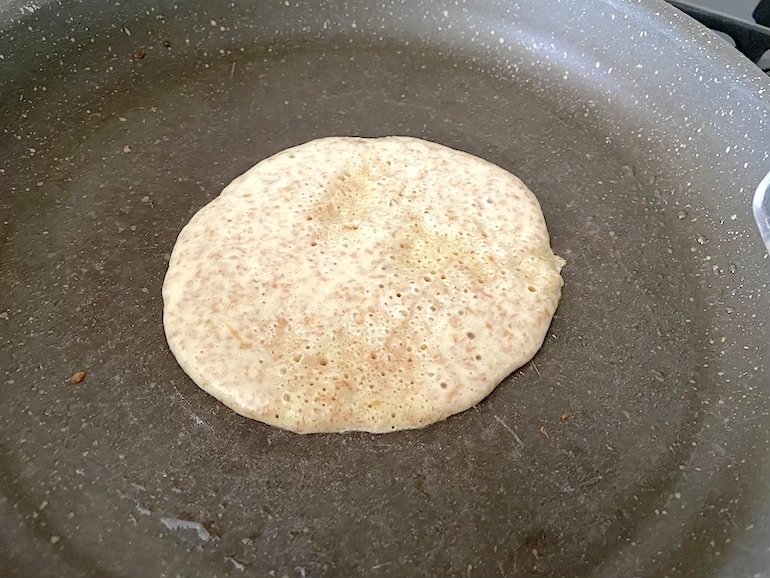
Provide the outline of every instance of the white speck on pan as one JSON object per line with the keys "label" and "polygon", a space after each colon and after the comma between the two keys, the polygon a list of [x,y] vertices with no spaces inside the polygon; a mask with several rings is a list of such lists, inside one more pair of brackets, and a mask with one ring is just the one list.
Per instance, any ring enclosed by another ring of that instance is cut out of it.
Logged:
{"label": "white speck on pan", "polygon": [[211,537],[210,533],[205,528],[203,525],[197,522],[179,519],[175,518],[163,517],[160,520],[163,525],[168,529],[173,531],[184,530],[194,530],[202,541],[208,541]]}

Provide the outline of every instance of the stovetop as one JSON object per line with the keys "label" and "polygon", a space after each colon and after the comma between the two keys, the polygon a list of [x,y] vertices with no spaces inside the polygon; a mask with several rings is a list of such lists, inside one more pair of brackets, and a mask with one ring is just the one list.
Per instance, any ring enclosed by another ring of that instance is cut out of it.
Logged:
{"label": "stovetop", "polygon": [[713,30],[727,41],[731,43],[764,70],[770,73],[770,0],[667,0],[672,4]]}
{"label": "stovetop", "polygon": [[758,0],[691,0],[692,4],[712,9],[740,18],[748,20],[752,20],[752,13],[759,3]]}

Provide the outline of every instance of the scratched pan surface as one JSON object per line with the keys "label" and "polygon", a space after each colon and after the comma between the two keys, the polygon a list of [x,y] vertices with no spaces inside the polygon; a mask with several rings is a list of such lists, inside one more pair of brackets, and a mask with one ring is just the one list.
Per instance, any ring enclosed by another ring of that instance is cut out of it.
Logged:
{"label": "scratched pan surface", "polygon": [[[768,367],[769,268],[749,214],[750,195],[768,167],[767,82],[747,61],[663,4],[539,0],[499,3],[475,0],[454,4],[244,2],[6,2],[0,6],[0,503],[0,574],[7,576],[625,576],[767,576],[770,565]],[[316,137],[334,135],[418,135],[485,157],[523,177],[542,201],[556,252],[566,258],[564,298],[542,351],[476,408],[424,430],[377,436],[365,434],[298,436],[241,418],[198,389],[181,371],[165,344],[161,321],[161,283],[176,235],[193,213],[242,172],[273,152]],[[82,384],[67,379],[79,369],[88,372]]]}

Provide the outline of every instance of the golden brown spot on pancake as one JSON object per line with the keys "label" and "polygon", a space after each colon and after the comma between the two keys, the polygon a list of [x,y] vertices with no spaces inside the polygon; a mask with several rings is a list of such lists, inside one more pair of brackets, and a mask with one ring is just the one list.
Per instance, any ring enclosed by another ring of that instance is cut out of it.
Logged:
{"label": "golden brown spot on pancake", "polygon": [[[459,233],[453,234],[427,228],[421,220],[415,219],[398,240],[393,250],[398,257],[400,264],[413,271],[420,273],[439,273],[443,281],[451,273],[460,273],[467,278],[478,281],[482,281],[497,275],[496,263],[485,258],[485,249],[478,239]],[[429,275],[423,275],[424,280],[428,281],[432,280]]]}
{"label": "golden brown spot on pancake", "polygon": [[226,323],[225,325],[228,331],[237,341],[241,341],[241,338],[237,331],[231,325]]}

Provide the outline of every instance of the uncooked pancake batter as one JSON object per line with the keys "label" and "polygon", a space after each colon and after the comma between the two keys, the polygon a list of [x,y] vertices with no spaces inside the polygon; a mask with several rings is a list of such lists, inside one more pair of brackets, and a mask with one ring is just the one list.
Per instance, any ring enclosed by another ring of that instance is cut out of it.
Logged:
{"label": "uncooked pancake batter", "polygon": [[182,230],[174,248],[163,287],[165,332],[172,351],[185,372],[203,389],[243,416],[301,433],[359,430],[381,432],[423,427],[469,408],[487,396],[506,376],[532,358],[542,344],[560,297],[562,260],[553,254],[539,202],[521,181],[498,166],[468,154],[426,141],[407,137],[363,138],[337,137],[316,140],[271,156],[232,182],[217,198],[200,210]]}

